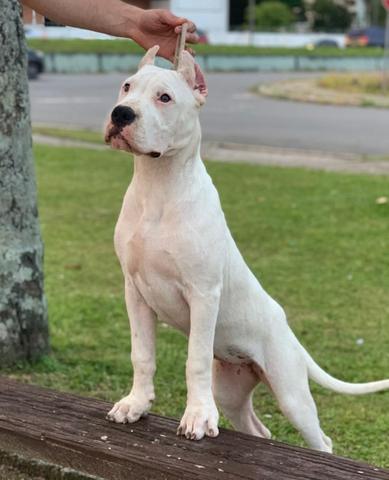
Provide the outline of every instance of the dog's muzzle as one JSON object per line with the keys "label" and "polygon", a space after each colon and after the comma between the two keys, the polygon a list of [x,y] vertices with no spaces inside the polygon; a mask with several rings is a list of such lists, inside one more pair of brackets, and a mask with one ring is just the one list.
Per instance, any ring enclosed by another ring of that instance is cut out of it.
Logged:
{"label": "dog's muzzle", "polygon": [[[112,138],[119,138],[126,145],[128,150],[137,153],[126,137],[123,133],[123,129],[133,123],[137,115],[131,107],[122,105],[118,105],[112,110],[111,115],[111,123],[108,128],[105,138],[106,143],[111,142]],[[149,152],[144,154],[152,157],[153,158],[158,158],[162,155],[161,152],[155,151]]]}

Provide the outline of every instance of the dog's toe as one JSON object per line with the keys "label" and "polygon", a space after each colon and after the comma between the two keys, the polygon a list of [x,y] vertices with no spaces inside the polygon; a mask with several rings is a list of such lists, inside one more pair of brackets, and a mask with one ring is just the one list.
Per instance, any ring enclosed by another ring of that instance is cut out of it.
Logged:
{"label": "dog's toe", "polygon": [[204,406],[195,408],[187,407],[187,408],[181,420],[180,425],[177,430],[177,435],[184,435],[187,439],[194,440],[201,440],[204,436],[215,437],[219,434],[218,425],[218,413],[216,407],[213,405]]}
{"label": "dog's toe", "polygon": [[115,404],[111,410],[107,415],[108,420],[118,423],[133,423],[139,420],[142,416],[146,415],[151,405],[151,402],[144,399],[139,399],[131,394],[125,397]]}

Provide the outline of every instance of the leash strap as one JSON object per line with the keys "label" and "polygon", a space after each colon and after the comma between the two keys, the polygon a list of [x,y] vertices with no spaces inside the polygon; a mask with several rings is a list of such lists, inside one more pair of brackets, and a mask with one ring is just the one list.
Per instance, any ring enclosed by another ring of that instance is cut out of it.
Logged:
{"label": "leash strap", "polygon": [[179,34],[177,38],[177,40],[174,58],[174,69],[177,70],[179,66],[179,61],[182,53],[185,47],[185,42],[188,25],[188,23],[184,23],[182,26],[181,32]]}

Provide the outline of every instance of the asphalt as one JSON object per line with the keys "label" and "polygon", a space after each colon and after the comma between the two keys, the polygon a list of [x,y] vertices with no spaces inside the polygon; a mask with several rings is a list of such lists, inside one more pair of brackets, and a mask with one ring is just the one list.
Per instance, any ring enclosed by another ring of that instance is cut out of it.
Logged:
{"label": "asphalt", "polygon": [[[251,87],[260,83],[308,76],[302,73],[214,73],[206,75],[210,94],[201,114],[203,138],[206,142],[225,142],[292,149],[315,150],[326,152],[347,153],[362,155],[389,155],[389,110],[369,108],[330,106],[293,102],[261,97],[249,92]],[[120,73],[74,75],[48,74],[42,75],[39,80],[30,82],[30,91],[33,122],[43,124],[79,127],[100,130],[108,111],[115,101],[119,87],[125,76]]]}

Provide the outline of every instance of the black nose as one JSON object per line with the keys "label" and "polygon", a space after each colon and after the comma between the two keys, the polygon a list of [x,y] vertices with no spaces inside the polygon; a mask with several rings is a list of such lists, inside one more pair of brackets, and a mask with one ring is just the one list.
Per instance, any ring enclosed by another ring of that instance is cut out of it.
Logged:
{"label": "black nose", "polygon": [[111,118],[114,125],[120,128],[125,127],[123,126],[130,125],[135,119],[136,115],[132,108],[131,107],[119,105],[119,106],[115,107],[111,114]]}

